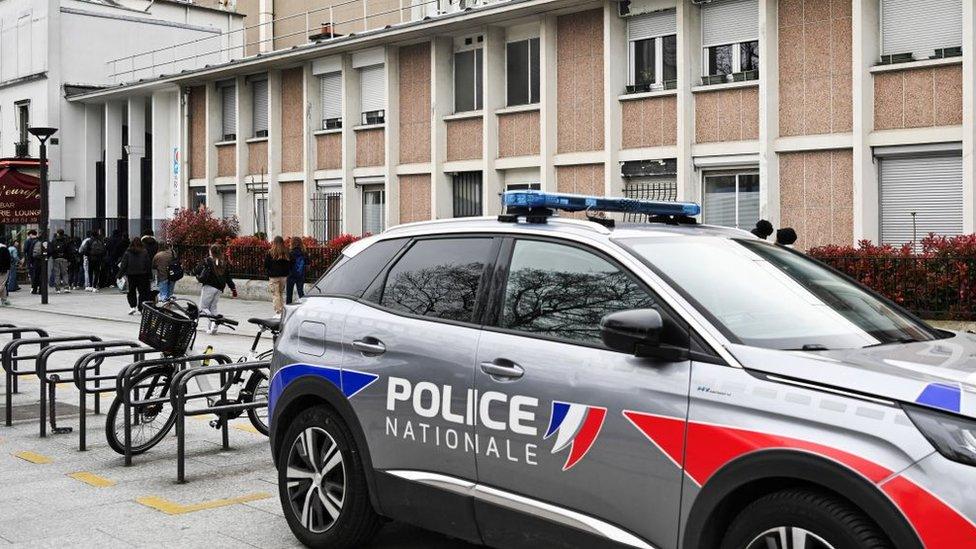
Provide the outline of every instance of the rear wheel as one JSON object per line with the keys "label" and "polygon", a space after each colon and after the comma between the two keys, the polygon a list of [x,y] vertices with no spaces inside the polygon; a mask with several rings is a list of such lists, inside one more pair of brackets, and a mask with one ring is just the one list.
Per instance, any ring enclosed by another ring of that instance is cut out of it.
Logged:
{"label": "rear wheel", "polygon": [[[255,370],[251,374],[245,386],[244,392],[249,395],[250,402],[263,402],[267,405],[269,390],[269,382],[268,377],[262,370]],[[260,408],[247,410],[247,414],[251,423],[258,431],[266,436],[269,435],[268,412],[267,406]]]}
{"label": "rear wheel", "polygon": [[828,494],[806,489],[783,490],[763,497],[746,507],[733,521],[721,544],[721,549],[891,549],[892,545],[873,521],[847,501]]}
{"label": "rear wheel", "polygon": [[283,510],[290,528],[298,540],[308,547],[338,549],[359,547],[365,544],[374,536],[380,525],[380,519],[370,503],[363,465],[349,429],[335,412],[325,406],[317,406],[301,412],[287,429],[277,461],[279,494]]}
{"label": "rear wheel", "polygon": [[[135,455],[143,453],[163,440],[175,423],[175,412],[168,398],[172,373],[171,369],[164,367],[154,367],[139,373],[133,378],[133,386],[137,388],[137,400],[146,400],[166,398],[164,402],[132,407],[131,440],[131,453]],[[106,438],[110,447],[119,454],[125,454],[124,406],[120,397],[116,396],[109,408],[106,418]]]}

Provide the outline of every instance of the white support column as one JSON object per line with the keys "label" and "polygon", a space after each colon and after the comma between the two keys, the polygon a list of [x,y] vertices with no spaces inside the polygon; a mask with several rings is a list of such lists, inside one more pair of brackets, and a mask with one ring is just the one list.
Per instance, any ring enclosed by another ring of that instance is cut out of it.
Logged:
{"label": "white support column", "polygon": [[689,0],[679,0],[676,13],[677,35],[677,125],[676,129],[677,195],[678,200],[700,200],[700,188],[698,176],[695,170],[692,149],[695,139],[695,100],[692,89],[700,79],[701,69],[700,38],[701,34],[700,9]]}
{"label": "white support column", "polygon": [[540,178],[541,188],[545,191],[557,191],[556,173],[554,162],[557,146],[557,16],[549,15],[543,17],[540,22]]}
{"label": "white support column", "polygon": [[215,182],[217,175],[217,151],[215,143],[222,139],[222,103],[219,90],[214,82],[210,82],[205,85],[206,107],[205,153],[206,163],[205,177],[206,181],[206,200],[207,208],[219,215],[218,208],[219,198],[216,191]]}
{"label": "white support column", "polygon": [[878,170],[868,140],[874,125],[874,100],[873,77],[869,69],[877,62],[880,50],[879,37],[879,3],[863,0],[852,0],[852,20],[853,26],[852,57],[853,142],[854,240],[867,239],[877,243],[880,237],[879,192]]}
{"label": "white support column", "polygon": [[759,55],[761,60],[759,72],[759,157],[760,191],[760,218],[769,220],[775,228],[780,226],[780,204],[779,163],[778,156],[774,149],[774,143],[779,134],[778,105],[779,92],[778,61],[778,0],[759,0]]}
{"label": "white support column", "polygon": [[153,93],[151,99],[152,149],[152,227],[158,233],[162,221],[172,216],[180,205],[180,187],[178,163],[180,147],[179,143],[180,127],[178,103],[178,94],[171,91],[160,91]]}
{"label": "white support column", "polygon": [[78,217],[96,217],[97,206],[96,175],[96,163],[102,160],[102,153],[105,141],[105,107],[101,104],[83,104],[84,112],[85,130],[84,135],[85,141],[83,163],[83,176],[77,192],[75,200],[79,201],[78,210]]}
{"label": "white support column", "polygon": [[504,183],[501,172],[496,169],[498,154],[498,118],[495,112],[505,106],[506,99],[505,80],[505,60],[506,48],[504,28],[492,26],[487,28],[485,35],[483,66],[483,128],[483,214],[488,215],[496,215],[502,212],[498,195],[504,191]]}
{"label": "white support column", "polygon": [[145,139],[146,127],[146,113],[145,109],[146,98],[142,96],[136,96],[128,99],[127,117],[128,135],[128,149],[127,176],[128,188],[127,193],[128,229],[130,236],[141,235],[141,220],[142,174],[141,165],[146,153]]}
{"label": "white support column", "polygon": [[258,51],[262,53],[269,52],[274,49],[273,39],[274,31],[274,0],[259,0],[258,24],[260,25],[258,30],[259,40],[260,41]]}
{"label": "white support column", "polygon": [[248,171],[249,148],[246,141],[253,133],[252,106],[252,91],[244,76],[238,76],[236,80],[237,137],[236,142],[236,163],[235,172],[237,185],[235,194],[236,206],[240,234],[247,235],[252,235],[256,230],[254,215],[254,196],[248,192],[245,179]]}
{"label": "white support column", "polygon": [[356,162],[356,136],[353,128],[359,123],[361,102],[359,90],[359,71],[353,68],[350,55],[344,55],[342,63],[343,116],[342,143],[342,167],[343,173],[342,212],[343,228],[344,232],[355,235],[362,235],[362,192],[356,187],[353,172]]}
{"label": "white support column", "polygon": [[618,15],[618,3],[609,2],[604,5],[604,30],[603,34],[604,62],[604,116],[605,168],[604,193],[608,196],[621,196],[623,191],[623,182],[619,160],[622,143],[622,107],[618,97],[625,88],[627,81],[627,73],[628,51],[626,21]]}
{"label": "white support column", "polygon": [[435,37],[431,44],[431,132],[431,211],[433,219],[449,218],[453,215],[451,176],[445,172],[443,167],[447,154],[447,126],[443,117],[454,112],[453,67],[453,54],[454,46],[452,37]]}
{"label": "white support column", "polygon": [[104,166],[105,176],[105,217],[110,218],[118,217],[119,210],[118,197],[118,162],[122,157],[122,128],[125,118],[126,103],[119,101],[111,101],[106,104],[105,111],[105,162]]}
{"label": "white support column", "polygon": [[302,136],[303,149],[302,162],[303,184],[303,213],[302,235],[312,235],[312,199],[316,186],[314,175],[316,163],[316,151],[314,131],[317,127],[316,120],[321,120],[318,82],[312,71],[312,63],[304,63],[303,68],[303,92],[302,96],[303,106],[303,129]]}
{"label": "white support column", "polygon": [[974,118],[976,114],[976,1],[966,0],[963,4],[962,26],[963,30],[963,63],[962,68],[963,90],[963,111],[962,124],[963,128],[962,149],[963,171],[963,232],[967,234],[976,232],[976,122]]}
{"label": "white support column", "polygon": [[282,234],[282,217],[281,212],[282,204],[279,178],[281,170],[281,154],[282,138],[281,89],[282,75],[281,70],[270,70],[268,76],[268,95],[269,99],[268,112],[268,158],[267,162],[268,170],[268,232],[267,236],[269,240]]}
{"label": "white support column", "polygon": [[386,212],[385,217],[386,221],[385,226],[389,227],[399,224],[399,183],[397,173],[399,161],[399,48],[395,46],[387,46],[385,50],[386,90],[386,118],[384,135],[386,192],[385,203]]}

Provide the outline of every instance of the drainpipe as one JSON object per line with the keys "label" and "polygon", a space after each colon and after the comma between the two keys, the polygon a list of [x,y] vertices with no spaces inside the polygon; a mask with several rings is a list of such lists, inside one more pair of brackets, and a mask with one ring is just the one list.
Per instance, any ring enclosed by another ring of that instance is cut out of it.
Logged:
{"label": "drainpipe", "polygon": [[258,50],[263,53],[272,51],[274,49],[273,44],[273,40],[274,0],[259,0],[259,38],[260,42]]}

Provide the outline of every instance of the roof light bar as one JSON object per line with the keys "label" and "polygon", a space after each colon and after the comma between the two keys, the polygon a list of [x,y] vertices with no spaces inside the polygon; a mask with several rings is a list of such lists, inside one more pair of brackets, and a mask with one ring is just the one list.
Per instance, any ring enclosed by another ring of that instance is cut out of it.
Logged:
{"label": "roof light bar", "polygon": [[633,213],[654,216],[697,216],[702,212],[698,203],[642,200],[623,198],[610,198],[563,193],[553,193],[531,190],[505,191],[502,196],[502,204],[507,210],[509,214],[542,210],[543,209],[576,212],[580,211]]}

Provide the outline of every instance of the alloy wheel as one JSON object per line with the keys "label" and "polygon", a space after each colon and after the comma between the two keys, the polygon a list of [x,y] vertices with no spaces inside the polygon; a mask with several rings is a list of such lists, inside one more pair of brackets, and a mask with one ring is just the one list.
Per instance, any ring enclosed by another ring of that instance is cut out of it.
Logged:
{"label": "alloy wheel", "polygon": [[286,466],[287,490],[292,511],[307,531],[318,534],[323,533],[333,526],[340,516],[345,498],[346,482],[345,465],[342,453],[334,438],[321,427],[308,427],[293,441]]}
{"label": "alloy wheel", "polygon": [[747,545],[745,549],[835,549],[832,545],[819,536],[803,528],[785,526],[770,529],[758,535]]}

